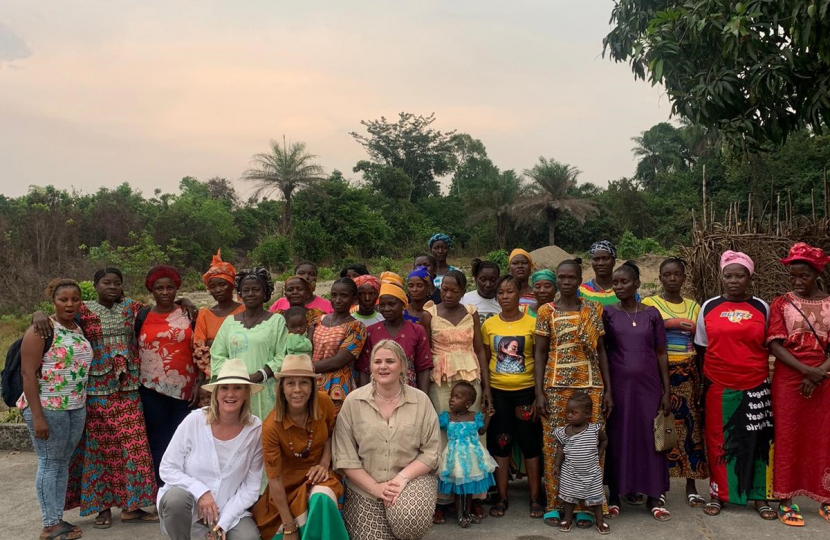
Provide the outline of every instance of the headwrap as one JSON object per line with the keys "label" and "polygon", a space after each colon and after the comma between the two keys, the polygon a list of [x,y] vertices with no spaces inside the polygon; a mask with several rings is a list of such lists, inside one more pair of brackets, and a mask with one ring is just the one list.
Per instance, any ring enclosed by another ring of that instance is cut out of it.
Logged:
{"label": "headwrap", "polygon": [[370,285],[378,291],[380,291],[381,286],[381,282],[375,276],[369,275],[364,275],[362,276],[358,276],[353,279],[354,283],[357,285],[358,289],[362,286],[367,284]]}
{"label": "headwrap", "polygon": [[312,283],[305,278],[299,275],[294,275],[285,279],[284,284],[287,284],[289,280],[295,279],[299,279],[307,289],[310,293],[314,291],[314,287],[313,287]]}
{"label": "headwrap", "polygon": [[530,253],[525,250],[520,248],[515,248],[517,249],[512,250],[510,254],[508,259],[508,263],[512,261],[516,256],[520,255],[525,256],[528,260],[531,270],[535,268],[532,257],[531,257]]}
{"label": "headwrap", "polygon": [[403,304],[405,309],[407,309],[409,304],[408,299],[402,287],[392,283],[383,283],[380,288],[380,292],[379,296],[390,295],[400,300]]}
{"label": "headwrap", "polygon": [[151,268],[145,278],[145,286],[150,293],[156,280],[163,278],[169,278],[173,281],[177,288],[181,288],[181,278],[179,272],[174,267],[167,265],[158,265]]}
{"label": "headwrap", "polygon": [[554,272],[548,269],[544,269],[534,272],[531,276],[529,282],[531,286],[540,281],[548,281],[552,283],[556,286],[556,276]]}
{"label": "headwrap", "polygon": [[274,285],[270,275],[266,269],[259,267],[255,267],[248,269],[244,269],[238,272],[235,280],[238,294],[241,294],[241,286],[244,280],[248,278],[255,278],[262,286],[265,292],[265,301],[268,301],[271,297],[274,290]]}
{"label": "headwrap", "polygon": [[781,260],[780,262],[785,265],[801,262],[805,263],[821,273],[830,260],[823,249],[814,247],[802,242],[798,242],[791,247],[787,258]]}
{"label": "headwrap", "polygon": [[404,287],[404,282],[402,277],[395,273],[390,271],[385,271],[380,274],[380,280],[381,284],[390,284],[395,285],[403,289]]}
{"label": "headwrap", "polygon": [[208,287],[210,279],[215,278],[223,279],[233,285],[235,284],[236,271],[233,265],[222,260],[221,255],[221,249],[219,249],[212,259],[211,265],[207,272],[203,274],[202,278],[205,287]]}
{"label": "headwrap", "polygon": [[607,240],[601,240],[592,244],[589,251],[592,256],[598,251],[605,251],[609,253],[613,259],[617,259],[617,252],[615,247],[613,243]]}
{"label": "headwrap", "polygon": [[451,238],[447,235],[443,233],[436,233],[431,236],[428,243],[428,247],[431,249],[433,245],[436,241],[442,241],[446,243],[449,248],[453,247],[453,243]]}
{"label": "headwrap", "polygon": [[754,272],[754,262],[749,256],[742,252],[736,252],[731,250],[727,250],[721,255],[720,266],[721,271],[727,266],[731,264],[738,264],[745,267],[751,276]]}
{"label": "headwrap", "polygon": [[428,269],[425,267],[419,267],[414,269],[408,274],[407,278],[407,282],[414,278],[418,278],[426,282],[431,282]]}

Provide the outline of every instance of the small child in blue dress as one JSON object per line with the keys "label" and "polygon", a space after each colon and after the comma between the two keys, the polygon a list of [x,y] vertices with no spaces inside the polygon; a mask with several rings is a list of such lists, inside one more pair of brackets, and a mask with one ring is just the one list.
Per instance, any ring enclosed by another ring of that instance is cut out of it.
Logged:
{"label": "small child in blue dress", "polygon": [[495,484],[493,473],[496,467],[496,463],[479,440],[479,436],[484,434],[495,411],[491,406],[486,412],[486,416],[479,412],[472,412],[468,409],[476,403],[477,392],[469,382],[461,381],[453,386],[449,400],[449,410],[439,414],[439,426],[447,431],[448,443],[442,455],[439,471],[439,491],[448,494],[455,494],[459,525],[464,529],[472,522],[479,522],[478,518],[471,514],[472,495],[485,493]]}
{"label": "small child in blue dress", "polygon": [[554,468],[560,479],[559,490],[559,497],[564,503],[564,515],[560,523],[559,531],[570,532],[574,519],[574,510],[577,503],[582,502],[594,511],[596,530],[603,535],[610,533],[610,527],[603,519],[602,505],[604,501],[603,474],[600,465],[600,458],[607,448],[608,440],[600,425],[589,422],[592,406],[591,396],[583,392],[576,392],[569,399],[566,405],[567,425],[554,430],[554,434],[559,450],[556,457]]}

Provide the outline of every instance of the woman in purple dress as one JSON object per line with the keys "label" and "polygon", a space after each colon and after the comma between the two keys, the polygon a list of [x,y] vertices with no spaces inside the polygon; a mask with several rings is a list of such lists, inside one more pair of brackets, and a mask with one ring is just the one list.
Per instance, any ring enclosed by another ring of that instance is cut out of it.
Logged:
{"label": "woman in purple dress", "polygon": [[606,429],[609,440],[606,462],[606,483],[609,487],[609,513],[613,517],[619,514],[620,495],[642,493],[647,496],[647,506],[657,521],[668,521],[672,516],[664,506],[663,496],[669,489],[668,462],[664,453],[655,451],[653,428],[653,420],[658,413],[671,414],[666,334],[662,317],[656,309],[639,303],[635,296],[640,285],[639,268],[630,261],[625,263],[613,273],[613,289],[620,303],[608,306],[603,311],[603,322],[606,334],[605,341],[614,398],[614,411],[608,420]]}

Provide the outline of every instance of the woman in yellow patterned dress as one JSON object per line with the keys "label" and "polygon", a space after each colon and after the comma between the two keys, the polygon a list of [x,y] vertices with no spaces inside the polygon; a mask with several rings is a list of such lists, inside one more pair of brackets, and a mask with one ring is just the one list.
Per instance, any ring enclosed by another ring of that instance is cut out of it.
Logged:
{"label": "woman in yellow patterned dress", "polygon": [[[560,522],[564,503],[558,499],[559,478],[554,474],[557,448],[554,430],[567,424],[566,405],[571,395],[578,391],[587,392],[592,402],[590,422],[602,425],[613,408],[607,359],[603,342],[602,305],[579,297],[578,292],[582,279],[581,259],[563,261],[558,265],[556,275],[559,297],[556,301],[541,306],[537,313],[535,351],[536,413],[543,417],[544,484],[547,497],[545,523],[554,527]],[[575,519],[578,527],[588,528],[594,523],[590,509],[578,504]]]}

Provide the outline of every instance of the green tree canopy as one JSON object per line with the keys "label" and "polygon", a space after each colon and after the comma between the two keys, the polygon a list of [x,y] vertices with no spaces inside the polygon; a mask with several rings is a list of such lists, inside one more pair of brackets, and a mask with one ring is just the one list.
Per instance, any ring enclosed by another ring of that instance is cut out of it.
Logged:
{"label": "green tree canopy", "polygon": [[726,2],[719,0],[616,0],[611,17],[612,30],[604,40],[604,53],[616,62],[629,62],[635,77],[665,86],[674,113],[721,133],[727,141],[742,148],[759,148],[766,142],[781,143],[790,134],[807,126],[818,132],[827,128],[830,117],[830,0],[745,0],[741,2]]}

